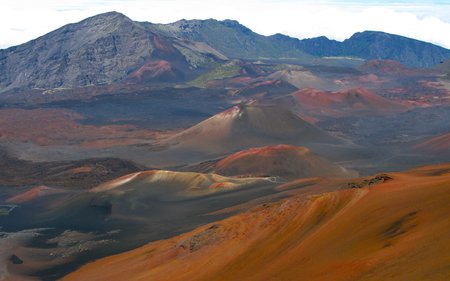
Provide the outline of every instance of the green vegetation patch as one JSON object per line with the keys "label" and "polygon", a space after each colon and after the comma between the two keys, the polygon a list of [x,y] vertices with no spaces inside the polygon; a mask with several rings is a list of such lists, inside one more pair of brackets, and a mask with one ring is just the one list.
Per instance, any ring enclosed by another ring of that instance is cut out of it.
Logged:
{"label": "green vegetation patch", "polygon": [[205,87],[209,81],[214,80],[219,80],[236,76],[240,74],[241,67],[236,65],[227,64],[225,65],[220,65],[217,67],[201,75],[194,80],[189,83],[190,85],[198,87]]}

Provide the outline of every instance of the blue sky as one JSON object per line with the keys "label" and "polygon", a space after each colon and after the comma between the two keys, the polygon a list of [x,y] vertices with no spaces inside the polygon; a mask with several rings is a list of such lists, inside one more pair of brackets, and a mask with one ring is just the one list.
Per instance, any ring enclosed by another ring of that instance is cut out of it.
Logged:
{"label": "blue sky", "polygon": [[0,48],[20,44],[44,34],[65,24],[79,21],[87,17],[100,13],[113,10],[124,13],[134,20],[167,23],[182,19],[204,19],[208,18],[225,19],[235,19],[260,34],[269,35],[280,32],[297,38],[308,38],[323,35],[333,39],[344,40],[356,32],[366,30],[377,30],[406,36],[430,42],[450,48],[450,1],[401,0],[393,1],[377,0],[360,1],[354,0],[196,0],[51,0],[1,0],[0,7],[2,14],[0,21]]}

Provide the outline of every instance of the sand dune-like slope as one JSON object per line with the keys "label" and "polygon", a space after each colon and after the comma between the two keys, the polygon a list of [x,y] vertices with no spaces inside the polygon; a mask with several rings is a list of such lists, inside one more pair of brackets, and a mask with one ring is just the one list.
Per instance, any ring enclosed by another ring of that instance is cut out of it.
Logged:
{"label": "sand dune-like slope", "polygon": [[320,78],[309,71],[305,70],[285,69],[287,70],[283,70],[277,71],[267,77],[271,80],[281,80],[286,82],[300,89],[303,88],[313,87],[316,88],[327,88],[328,83]]}
{"label": "sand dune-like slope", "polygon": [[355,89],[344,90],[337,92],[329,92],[312,89],[306,89],[298,91],[290,95],[297,107],[302,111],[313,116],[328,116],[337,117],[359,115],[376,115],[400,112],[406,110],[406,107],[384,98],[371,91],[364,88],[353,88]]}
{"label": "sand dune-like slope", "polygon": [[435,154],[446,155],[450,156],[450,133],[447,133],[433,138],[422,143],[421,143],[415,147],[417,150],[429,153]]}
{"label": "sand dune-like slope", "polygon": [[210,171],[227,176],[277,176],[286,179],[291,179],[320,176],[323,177],[354,177],[356,174],[342,167],[338,166],[310,151],[308,148],[290,145],[273,145],[268,146],[253,148],[235,153],[218,161],[209,167]]}
{"label": "sand dune-like slope", "polygon": [[267,180],[263,178],[231,178],[211,173],[179,172],[163,170],[151,170],[149,171],[139,172],[127,175],[111,181],[107,182],[92,189],[91,192],[97,193],[106,192],[120,196],[127,193],[129,198],[133,194],[137,197],[145,195],[160,193],[167,195],[171,193],[178,195],[190,196],[193,195],[201,195],[223,190],[235,189],[257,183],[266,182]]}
{"label": "sand dune-like slope", "polygon": [[450,164],[413,170],[409,172],[390,174],[393,179],[370,187],[342,190],[309,197],[299,196],[275,203],[262,205],[246,212],[167,240],[152,243],[132,251],[102,259],[87,265],[67,276],[65,280],[251,280],[448,280],[450,273],[450,220],[448,216],[450,209]]}
{"label": "sand dune-like slope", "polygon": [[31,201],[42,196],[44,196],[60,192],[59,190],[55,189],[45,186],[36,186],[24,192],[11,197],[6,200],[7,203],[14,203],[18,204],[28,202],[26,201]]}
{"label": "sand dune-like slope", "polygon": [[298,117],[289,111],[283,108],[275,106],[249,106],[239,105],[233,107],[210,118],[168,139],[165,144],[169,145],[174,149],[189,149],[195,151],[209,152],[213,153],[224,152],[228,152],[263,145],[282,143],[297,144],[305,145],[313,143],[340,143],[342,140],[335,138],[313,125]]}

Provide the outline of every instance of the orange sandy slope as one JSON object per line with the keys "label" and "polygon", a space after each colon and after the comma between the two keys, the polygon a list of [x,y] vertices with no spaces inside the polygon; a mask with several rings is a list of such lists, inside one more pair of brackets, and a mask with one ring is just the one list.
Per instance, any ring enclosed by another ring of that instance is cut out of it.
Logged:
{"label": "orange sandy slope", "polygon": [[259,280],[450,280],[450,168],[450,164],[417,169],[409,172],[389,174],[394,179],[366,188],[341,190],[308,197],[297,196],[275,203],[262,205],[246,212],[167,240],[154,242],[132,251],[98,260],[65,277],[65,280]]}
{"label": "orange sandy slope", "polygon": [[415,148],[418,150],[435,154],[439,154],[450,155],[450,132],[433,138],[417,145]]}
{"label": "orange sandy slope", "polygon": [[329,92],[312,89],[303,89],[291,94],[295,99],[297,104],[302,108],[312,114],[339,117],[357,114],[366,115],[386,114],[391,113],[405,111],[407,108],[393,101],[384,98],[371,91],[364,88],[355,88],[336,92]]}
{"label": "orange sandy slope", "polygon": [[214,167],[214,171],[219,174],[229,176],[278,176],[289,179],[293,179],[305,177],[325,176],[326,177],[353,177],[358,174],[345,169],[332,163],[316,154],[304,147],[280,144],[281,145],[275,145],[253,148],[235,153],[217,162]]}

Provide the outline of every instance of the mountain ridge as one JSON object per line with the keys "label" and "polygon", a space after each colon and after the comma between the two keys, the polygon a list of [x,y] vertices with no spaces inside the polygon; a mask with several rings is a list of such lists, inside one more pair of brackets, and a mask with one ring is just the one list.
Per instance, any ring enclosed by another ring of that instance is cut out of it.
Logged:
{"label": "mountain ridge", "polygon": [[450,50],[434,44],[403,36],[388,33],[380,31],[373,31],[368,30],[354,33],[351,37],[341,41],[330,39],[324,36],[314,37],[316,38],[299,39],[280,34],[276,34],[268,37],[274,41],[289,42],[293,47],[301,49],[309,54],[319,56],[348,56],[366,59],[367,60],[376,60],[385,59],[394,60],[411,67],[430,67],[436,65],[449,58],[450,54]]}
{"label": "mountain ridge", "polygon": [[[88,18],[82,21],[66,25],[40,37],[18,46],[11,47],[0,52],[0,91],[18,88],[71,88],[114,83],[132,78],[132,74],[148,63],[155,65],[169,66],[162,70],[158,68],[154,71],[157,76],[172,70],[169,81],[178,81],[191,76],[205,65],[226,60],[226,57],[211,48],[201,46],[153,33],[145,28],[143,24],[131,20],[124,15],[116,12],[110,12]],[[147,75],[151,81],[158,80],[152,75]]]}
{"label": "mountain ridge", "polygon": [[109,12],[90,17],[76,23],[71,23],[23,44],[0,50],[0,92],[16,89],[39,89],[72,88],[115,83],[177,82],[192,79],[216,65],[231,58],[244,59],[265,59],[280,60],[288,58],[307,64],[320,64],[321,57],[352,57],[362,59],[391,59],[413,67],[430,67],[450,58],[450,50],[425,42],[397,35],[373,31],[360,32],[341,42],[323,37],[299,39],[280,34],[269,36],[261,35],[234,20],[182,20],[167,24],[157,24],[146,22],[137,22],[118,12]]}
{"label": "mountain ridge", "polygon": [[[417,67],[430,67],[450,58],[450,50],[434,44],[403,36],[379,31],[372,31],[368,30],[354,33],[351,37],[341,41],[330,39],[324,36],[300,39],[278,33],[268,36],[258,34],[235,20],[226,20],[220,21],[212,19],[206,20],[183,20],[167,24],[151,24],[151,28],[161,31],[169,35],[175,35],[181,38],[202,41],[232,57],[236,52],[241,54],[239,58],[257,59],[259,55],[269,55],[276,51],[279,56],[307,59],[311,59],[311,56],[352,56],[364,59],[390,59],[398,61],[408,66]],[[230,48],[230,46],[219,46],[209,38],[205,38],[201,32],[206,29],[215,29],[211,33],[214,38],[218,35],[223,36],[223,31],[230,29],[234,34],[227,37],[229,42],[242,40],[240,48]],[[247,49],[257,42],[259,46],[270,45],[272,49],[262,50],[257,48],[253,53]]]}

